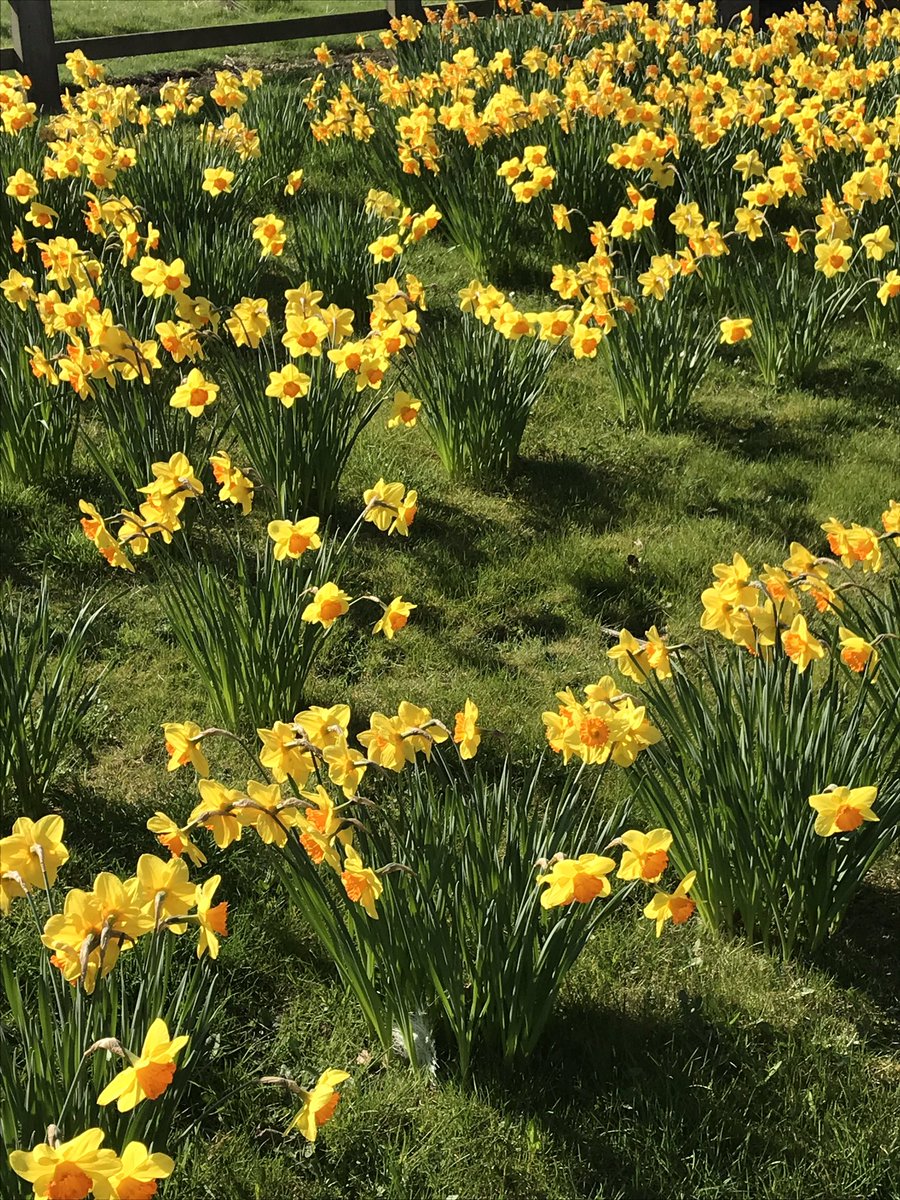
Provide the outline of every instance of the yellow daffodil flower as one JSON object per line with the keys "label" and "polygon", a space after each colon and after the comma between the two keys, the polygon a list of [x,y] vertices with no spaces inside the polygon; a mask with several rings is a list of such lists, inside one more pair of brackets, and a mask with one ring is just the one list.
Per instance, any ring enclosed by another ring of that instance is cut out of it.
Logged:
{"label": "yellow daffodil flower", "polygon": [[124,1113],[132,1110],[145,1099],[155,1100],[170,1086],[176,1071],[175,1058],[189,1042],[188,1036],[170,1037],[166,1022],[158,1017],[150,1026],[139,1054],[135,1055],[126,1052],[131,1064],[110,1082],[97,1098],[97,1104],[104,1106],[115,1101],[118,1111]]}
{"label": "yellow daffodil flower", "polygon": [[311,623],[318,623],[325,629],[329,629],[339,617],[348,613],[351,597],[332,582],[327,582],[315,590],[314,598],[303,610],[301,614],[301,620]]}
{"label": "yellow daffodil flower", "polygon": [[624,833],[616,841],[622,843],[626,848],[622,855],[617,875],[621,878],[628,880],[642,880],[649,883],[656,883],[668,867],[669,860],[668,855],[673,839],[672,833],[668,829],[657,828],[644,833],[632,829]]}
{"label": "yellow daffodil flower", "polygon": [[479,712],[478,708],[472,700],[467,697],[463,710],[456,714],[453,736],[453,740],[459,748],[460,757],[465,760],[475,757],[481,741],[481,730],[478,724]]}
{"label": "yellow daffodil flower", "polygon": [[193,721],[183,723],[167,723],[162,726],[165,738],[166,750],[170,757],[167,766],[167,771],[172,772],[189,763],[193,766],[199,775],[204,777],[209,774],[209,763],[200,746],[203,731]]}
{"label": "yellow daffodil flower", "polygon": [[688,895],[696,879],[696,872],[690,872],[681,882],[673,893],[657,892],[643,910],[643,916],[656,922],[656,936],[660,937],[666,921],[670,920],[676,925],[685,923],[695,911],[696,904]]}
{"label": "yellow daffodil flower", "polygon": [[31,1151],[13,1150],[9,1156],[9,1163],[15,1173],[32,1185],[33,1195],[40,1200],[57,1200],[64,1197],[68,1200],[85,1200],[92,1191],[100,1192],[121,1169],[122,1164],[113,1150],[100,1148],[104,1138],[103,1130],[93,1128],[66,1142],[40,1143]]}
{"label": "yellow daffodil flower", "polygon": [[385,608],[381,616],[373,627],[373,634],[383,633],[388,640],[392,639],[398,631],[405,627],[411,613],[417,606],[403,600],[402,596],[397,596]]}
{"label": "yellow daffodil flower", "polygon": [[[157,1181],[168,1178],[175,1169],[174,1159],[161,1152],[151,1153],[143,1142],[132,1141],[127,1144],[122,1152],[119,1170],[108,1179],[111,1189],[110,1200],[149,1200],[157,1194]],[[102,1191],[95,1188],[95,1195],[102,1196]]]}
{"label": "yellow daffodil flower", "polygon": [[613,859],[587,852],[576,859],[560,859],[552,864],[550,871],[537,877],[537,883],[547,886],[540,898],[541,906],[546,909],[576,903],[587,903],[595,898],[610,895],[611,887],[607,877],[616,865]]}
{"label": "yellow daffodil flower", "polygon": [[215,874],[196,889],[196,916],[200,929],[196,953],[199,958],[208,952],[210,959],[217,959],[219,951],[219,938],[228,936],[227,923],[228,902],[224,901],[214,905],[213,897],[222,877]]}
{"label": "yellow daffodil flower", "polygon": [[878,651],[872,643],[857,635],[844,626],[839,626],[839,633],[841,648],[840,658],[852,670],[857,673],[861,673],[868,669],[873,672],[879,660]]}
{"label": "yellow daffodil flower", "polygon": [[334,1069],[329,1069],[322,1073],[312,1091],[307,1092],[301,1089],[304,1100],[303,1106],[292,1122],[290,1128],[297,1128],[309,1142],[315,1142],[319,1128],[332,1118],[341,1099],[337,1088],[350,1077],[347,1072]]}
{"label": "yellow daffodil flower", "polygon": [[350,843],[344,847],[344,861],[341,873],[341,881],[345,891],[350,900],[361,905],[372,919],[379,919],[375,905],[385,889],[383,883],[379,876],[370,868],[365,867],[357,851]]}
{"label": "yellow daffodil flower", "polygon": [[281,520],[271,521],[267,527],[267,531],[274,544],[273,555],[277,562],[286,558],[298,559],[308,550],[318,550],[322,544],[318,533],[319,517],[310,517],[297,522]]}
{"label": "yellow daffodil flower", "polygon": [[822,793],[809,797],[809,804],[818,814],[815,824],[815,833],[824,837],[856,830],[865,821],[876,823],[879,819],[871,808],[877,796],[877,787],[867,786],[855,788],[841,786],[831,788]]}

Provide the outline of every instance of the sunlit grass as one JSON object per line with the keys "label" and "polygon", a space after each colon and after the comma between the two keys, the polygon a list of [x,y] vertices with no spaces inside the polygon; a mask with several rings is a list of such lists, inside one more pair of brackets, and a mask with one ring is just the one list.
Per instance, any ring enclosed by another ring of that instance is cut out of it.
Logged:
{"label": "sunlit grass", "polygon": [[[154,0],[153,4],[143,5],[129,0],[53,0],[52,9],[56,41],[124,34],[210,27],[223,25],[381,10],[385,7],[383,0]],[[308,58],[311,46],[319,40],[278,41],[165,54],[156,54],[104,60],[109,79],[119,80],[160,73],[163,78],[174,71],[214,69],[221,66],[226,56],[231,56],[248,65],[296,64],[301,58]],[[5,0],[0,6],[0,40],[6,47],[10,45],[10,9]],[[336,52],[355,48],[355,34],[329,36],[328,43]],[[70,81],[69,73],[62,69],[61,81]],[[366,35],[374,45],[375,33]]]}

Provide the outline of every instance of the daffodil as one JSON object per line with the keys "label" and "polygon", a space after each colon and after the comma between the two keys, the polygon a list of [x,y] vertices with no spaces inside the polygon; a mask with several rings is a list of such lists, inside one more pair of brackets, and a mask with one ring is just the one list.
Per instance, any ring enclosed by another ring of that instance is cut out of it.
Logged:
{"label": "daffodil", "polygon": [[381,477],[374,486],[364,491],[363,500],[365,505],[364,520],[372,523],[383,532],[388,532],[396,516],[406,490],[404,484],[400,482],[387,483]]}
{"label": "daffodil", "polygon": [[[175,858],[165,861],[153,855],[146,854],[139,856],[136,872],[136,898],[155,924],[165,920],[177,919],[185,915],[193,908],[196,897],[196,887],[190,882],[188,864],[181,858]],[[174,932],[182,932],[185,926],[176,924],[171,927]]]}
{"label": "daffodil", "polygon": [[192,811],[189,816],[189,825],[198,822],[211,832],[217,846],[221,849],[227,848],[232,842],[240,840],[243,827],[236,813],[235,805],[244,798],[244,794],[235,789],[229,789],[217,781],[208,779],[200,779],[197,786],[202,800]]}
{"label": "daffodil", "polygon": [[254,491],[254,483],[238,468],[233,466],[229,455],[222,451],[210,457],[210,462],[216,481],[220,486],[218,495],[220,500],[230,502],[241,507],[243,516],[248,515],[252,507]]}
{"label": "daffodil", "polygon": [[387,428],[391,429],[399,427],[412,428],[416,423],[423,402],[414,398],[407,392],[401,390],[396,392],[392,405],[392,409],[387,421]]}
{"label": "daffodil", "polygon": [[36,298],[33,287],[34,278],[24,276],[13,268],[4,281],[0,282],[0,286],[7,301],[17,305],[22,311],[26,311],[28,307]]}
{"label": "daffodil", "polygon": [[753,569],[743,556],[736,552],[733,556],[731,562],[719,562],[713,565],[712,569],[716,582],[714,586],[730,598],[743,605],[755,603],[755,592],[751,584]]}
{"label": "daffodil", "polygon": [[667,868],[669,860],[668,853],[674,837],[669,830],[658,828],[645,833],[634,830],[627,831],[618,839],[626,848],[622,855],[617,875],[621,878],[628,880],[640,879],[651,884],[657,882]]}
{"label": "daffodil", "polygon": [[282,520],[275,520],[268,523],[267,532],[274,544],[273,555],[277,562],[288,558],[298,559],[308,550],[318,550],[321,545],[321,539],[318,533],[319,517],[309,517],[297,522]]}
{"label": "daffodil", "polygon": [[815,268],[828,278],[832,278],[838,274],[848,271],[853,252],[851,247],[839,239],[833,239],[816,245],[815,252],[816,261]]}
{"label": "daffodil", "polygon": [[302,168],[293,171],[289,173],[286,179],[284,190],[284,195],[293,196],[299,191],[303,184],[304,178],[304,172]]}
{"label": "daffodil", "polygon": [[858,563],[861,564],[864,572],[876,572],[881,569],[882,557],[879,537],[874,530],[854,523],[848,528],[835,518],[830,518],[820,526],[826,532],[831,552],[840,557],[844,566],[849,568]]}
{"label": "daffodil", "polygon": [[273,844],[280,848],[286,844],[289,829],[298,822],[296,809],[285,805],[280,785],[276,783],[267,785],[252,780],[247,783],[247,797],[253,803],[240,809],[240,819],[243,824],[252,826],[265,844]]}
{"label": "daffodil", "polygon": [[103,1090],[97,1098],[97,1104],[104,1106],[115,1101],[119,1112],[129,1112],[145,1099],[155,1100],[166,1091],[171,1084],[176,1071],[176,1057],[189,1041],[187,1036],[170,1037],[167,1025],[162,1018],[156,1018],[148,1029],[141,1051],[137,1055],[126,1052],[130,1065],[116,1076]]}
{"label": "daffodil", "polygon": [[121,951],[133,945],[136,939],[153,927],[152,909],[140,894],[137,879],[123,881],[110,872],[101,872],[96,877],[91,891],[74,888],[67,892],[61,913],[52,914],[46,921],[41,939],[44,945],[54,952],[50,960],[70,983],[81,983],[87,995],[93,992],[97,979],[107,975],[114,967]]}
{"label": "daffodil", "polygon": [[311,623],[318,623],[325,629],[329,629],[339,617],[347,613],[351,599],[349,595],[332,582],[327,582],[315,590],[313,599],[303,610],[301,614],[301,620]]}
{"label": "daffodil", "polygon": [[660,680],[671,678],[672,673],[670,663],[669,648],[663,636],[659,634],[658,628],[654,624],[649,630],[645,631],[646,644],[644,651],[647,663]]}
{"label": "daffodil", "polygon": [[151,496],[156,495],[169,496],[177,494],[194,495],[202,495],[204,491],[202,483],[197,477],[189,461],[184,453],[176,451],[167,462],[157,462],[152,464],[153,482],[139,489],[143,493]]}
{"label": "daffodil", "polygon": [[382,615],[375,624],[373,628],[373,634],[383,633],[388,640],[392,639],[398,631],[405,627],[411,613],[417,606],[403,600],[402,596],[397,596],[384,609]]}
{"label": "daffodil", "polygon": [[696,904],[688,895],[696,880],[696,872],[690,872],[684,878],[673,893],[657,892],[643,910],[643,916],[656,922],[656,936],[660,937],[666,921],[671,920],[675,925],[685,923],[695,911]]}
{"label": "daffodil", "polygon": [[264,298],[243,297],[240,302],[233,307],[232,314],[224,323],[237,347],[248,346],[255,350],[270,327],[270,320],[268,314],[268,301]]}
{"label": "daffodil", "polygon": [[329,1069],[322,1073],[311,1091],[300,1090],[304,1100],[303,1106],[291,1123],[290,1129],[297,1128],[309,1142],[315,1142],[319,1128],[328,1122],[333,1116],[340,1100],[339,1086],[350,1078],[349,1073],[334,1069]]}
{"label": "daffodil", "polygon": [[877,796],[877,788],[873,786],[850,788],[846,786],[828,788],[824,793],[809,796],[809,804],[818,814],[815,823],[815,833],[824,837],[855,831],[864,821],[876,823],[879,819],[871,808]]}
{"label": "daffodil", "polygon": [[890,227],[886,224],[879,227],[876,231],[862,236],[861,243],[868,259],[878,262],[881,261],[896,248],[896,244],[890,235]]}
{"label": "daffodil", "polygon": [[214,905],[213,897],[222,877],[215,874],[196,889],[196,918],[200,927],[200,931],[196,953],[198,958],[207,953],[211,959],[217,959],[219,951],[219,938],[227,936],[227,917],[228,903],[224,901]]}
{"label": "daffodil", "polygon": [[334,785],[341,788],[347,799],[356,795],[368,765],[369,759],[354,748],[349,747],[345,737],[341,737],[323,749],[323,756],[328,768],[329,778]]}
{"label": "daffodil", "polygon": [[365,867],[360,856],[351,843],[344,848],[344,861],[340,877],[345,891],[350,900],[361,905],[372,919],[378,919],[376,903],[384,891],[384,885],[379,876],[370,868]]}
{"label": "daffodil", "polygon": [[416,705],[404,700],[398,705],[397,726],[407,745],[411,747],[414,753],[421,752],[429,759],[433,745],[442,743],[450,737],[448,730],[439,722],[433,719],[431,711],[426,707]]}
{"label": "daffodil", "polygon": [[204,777],[209,774],[209,763],[200,746],[203,731],[193,721],[183,723],[166,723],[162,727],[164,733],[167,752],[170,756],[167,766],[168,771],[174,771],[189,763],[193,766],[199,775]]}
{"label": "daffodil", "polygon": [[[319,315],[302,316],[287,313],[285,323],[286,328],[281,340],[291,357],[301,357],[307,355],[314,358],[320,357],[329,332],[328,327]],[[288,394],[289,389],[283,389],[280,397],[284,402],[284,395]],[[330,360],[337,351],[329,351],[328,356]],[[303,395],[306,391],[301,391],[296,394]],[[284,378],[284,371],[280,373]]]}
{"label": "daffodil", "polygon": [[[174,1159],[161,1152],[151,1152],[143,1142],[131,1141],[122,1150],[119,1168],[108,1180],[110,1192],[106,1200],[151,1200],[158,1192],[157,1181],[168,1178],[175,1169]],[[96,1200],[103,1200],[105,1193],[102,1188],[95,1188]]]}
{"label": "daffodil", "polygon": [[7,180],[5,193],[20,204],[25,205],[38,193],[38,187],[35,179],[30,173],[20,168],[11,176]]}
{"label": "daffodil", "polygon": [[156,835],[160,843],[169,850],[173,857],[180,858],[182,854],[186,854],[195,867],[201,866],[206,862],[206,858],[202,851],[191,840],[189,833],[164,813],[157,812],[147,822],[147,828]]}
{"label": "daffodil", "polygon": [[408,536],[409,529],[418,511],[418,496],[416,490],[409,490],[399,502],[396,515],[388,530],[389,535],[397,532],[402,536]]}
{"label": "daffodil", "polygon": [[176,389],[170,399],[170,406],[176,408],[185,408],[192,417],[198,417],[218,398],[219,386],[204,377],[201,371],[197,368],[193,368]]}
{"label": "daffodil", "polygon": [[878,300],[882,306],[886,306],[889,301],[896,299],[900,296],[900,272],[895,269],[891,269],[887,274],[883,281],[881,281],[876,294]]}
{"label": "daffodil", "polygon": [[368,248],[376,262],[390,262],[398,256],[402,251],[398,235],[394,234],[375,239]]}
{"label": "daffodil", "polygon": [[537,876],[538,883],[547,886],[540,899],[541,906],[546,909],[576,903],[586,903],[597,897],[610,895],[611,887],[607,877],[616,867],[614,859],[587,852],[576,859],[560,859],[553,863],[549,872]]}
{"label": "daffodil", "polygon": [[341,872],[341,863],[339,854],[334,842],[343,829],[343,822],[337,815],[334,803],[326,791],[319,785],[314,793],[302,792],[303,797],[312,802],[298,817],[299,840],[313,862],[317,865],[325,861],[334,871]]}
{"label": "daffodil", "polygon": [[329,707],[313,706],[294,715],[293,724],[301,729],[308,741],[318,748],[324,750],[339,741],[346,738],[351,714],[349,704],[337,704]]}
{"label": "daffodil", "polygon": [[62,841],[64,830],[63,818],[52,813],[35,821],[27,817],[20,817],[15,821],[10,835],[0,839],[0,871],[15,870],[28,890],[55,884],[59,868],[68,861],[69,853]]}
{"label": "daffodil", "polygon": [[649,672],[649,665],[644,647],[628,630],[623,629],[619,636],[619,643],[608,652],[608,657],[613,660],[621,674],[637,683],[644,682]]}
{"label": "daffodil", "polygon": [[100,1148],[104,1138],[103,1130],[93,1128],[66,1142],[47,1142],[38,1144],[32,1151],[14,1150],[9,1154],[9,1163],[15,1173],[32,1185],[33,1195],[40,1200],[86,1200],[92,1191],[100,1193],[121,1168],[122,1164],[113,1150]]}
{"label": "daffodil", "polygon": [[274,780],[278,783],[282,783],[290,776],[299,787],[303,787],[314,768],[313,759],[293,724],[278,721],[270,728],[258,728],[257,733],[262,743],[260,761],[271,773]]}
{"label": "daffodil", "polygon": [[290,363],[278,371],[270,371],[269,376],[269,383],[265,390],[266,395],[279,399],[285,408],[291,408],[297,399],[301,399],[308,394],[311,384],[311,377]]}
{"label": "daffodil", "polygon": [[738,319],[724,319],[720,321],[721,343],[728,344],[735,344],[748,339],[752,336],[752,330],[753,322],[751,318],[740,318]]}
{"label": "daffodil", "polygon": [[843,626],[839,626],[839,632],[841,651],[840,656],[842,661],[856,673],[861,673],[868,669],[873,672],[879,660],[878,651],[872,643]]}
{"label": "daffodil", "polygon": [[234,172],[224,167],[212,167],[204,169],[204,177],[201,189],[213,196],[217,196],[231,192],[231,186],[235,177]]}
{"label": "daffodil", "polygon": [[252,224],[253,230],[252,237],[260,243],[261,249],[261,257],[276,257],[282,255],[286,242],[286,237],[284,233],[284,222],[271,213],[265,216],[253,219]]}
{"label": "daffodil", "polygon": [[825,657],[825,649],[822,643],[810,632],[805,617],[799,613],[793,620],[789,629],[784,631],[781,636],[782,644],[786,654],[797,668],[802,674],[814,660],[821,659]]}
{"label": "daffodil", "polygon": [[458,745],[460,757],[465,760],[473,758],[476,754],[481,741],[481,730],[478,724],[479,712],[478,708],[472,700],[467,697],[463,710],[456,714],[453,738],[454,742]]}

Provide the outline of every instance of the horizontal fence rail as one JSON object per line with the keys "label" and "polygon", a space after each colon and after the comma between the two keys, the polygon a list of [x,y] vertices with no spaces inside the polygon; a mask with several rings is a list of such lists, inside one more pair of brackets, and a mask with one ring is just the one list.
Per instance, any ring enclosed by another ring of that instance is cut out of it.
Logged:
{"label": "horizontal fence rail", "polygon": [[[0,70],[18,70],[31,77],[31,98],[43,108],[58,108],[60,104],[58,69],[68,53],[80,48],[89,59],[98,60],[294,40],[378,31],[388,29],[391,19],[408,16],[424,21],[424,0],[385,0],[384,7],[358,12],[217,25],[205,27],[58,40],[54,36],[51,0],[9,0],[12,11],[12,47],[0,49]],[[479,17],[492,15],[498,11],[496,0],[460,0],[460,8]],[[548,7],[559,10],[581,7],[581,0],[546,0]],[[445,6],[445,0],[437,0],[426,6],[438,12]]]}

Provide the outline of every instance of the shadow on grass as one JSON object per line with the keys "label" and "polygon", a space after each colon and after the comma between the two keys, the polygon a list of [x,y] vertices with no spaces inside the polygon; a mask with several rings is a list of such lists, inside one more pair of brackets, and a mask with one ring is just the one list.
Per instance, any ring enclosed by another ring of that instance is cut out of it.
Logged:
{"label": "shadow on grass", "polygon": [[[134,873],[135,862],[140,854],[160,852],[159,844],[145,826],[151,810],[127,800],[118,800],[83,784],[75,784],[64,780],[52,789],[50,797],[53,806],[65,819],[66,843],[77,851],[80,870],[86,874],[101,871],[112,871],[130,876]],[[73,880],[66,879],[67,885],[73,886]]]}
{"label": "shadow on grass", "polygon": [[529,523],[540,532],[558,531],[561,525],[574,523],[593,533],[611,532],[630,521],[629,505],[631,501],[643,504],[655,496],[660,487],[660,479],[671,466],[671,459],[654,448],[646,453],[614,457],[604,455],[602,459],[589,462],[545,449],[542,457],[521,457],[518,461],[509,487],[517,501],[527,510]]}
{"label": "shadow on grass", "polygon": [[[417,514],[415,526],[415,553],[416,569],[423,579],[433,579],[439,586],[439,593],[451,598],[464,596],[470,591],[477,568],[487,561],[488,553],[480,543],[491,523],[488,519],[479,517],[461,507],[430,496],[425,510]],[[448,562],[454,565],[448,573]]]}
{"label": "shadow on grass", "polygon": [[708,442],[717,448],[747,462],[759,462],[791,458],[798,458],[807,461],[820,461],[822,457],[822,431],[811,425],[800,427],[779,422],[775,415],[743,415],[739,412],[713,412],[696,408],[691,414],[688,431]]}
{"label": "shadow on grass", "polygon": [[730,496],[720,494],[721,481],[698,481],[695,486],[692,499],[683,506],[685,515],[693,517],[713,516],[726,519],[738,525],[747,523],[750,516],[757,536],[783,541],[787,539],[811,540],[815,544],[821,536],[816,522],[810,518],[804,520],[802,513],[812,497],[812,487],[805,481],[786,475],[776,484],[769,483],[767,494],[750,503],[743,492]]}
{"label": "shadow on grass", "polygon": [[[863,992],[894,1021],[900,1022],[900,956],[897,951],[897,932],[900,927],[900,891],[889,886],[867,882],[862,885],[837,935],[818,956],[818,964],[842,985]],[[894,1046],[900,1027],[899,1023],[895,1032]]]}
{"label": "shadow on grass", "polygon": [[548,531],[559,528],[561,518],[581,522],[598,532],[604,532],[614,524],[621,512],[619,503],[608,503],[616,494],[617,483],[608,467],[591,464],[562,455],[552,454],[545,458],[519,458],[509,485],[518,502],[528,509],[531,524],[539,530]]}
{"label": "shadow on grass", "polygon": [[666,616],[658,594],[658,587],[653,577],[648,575],[642,577],[640,573],[622,574],[619,579],[612,578],[612,572],[608,569],[601,572],[577,571],[571,577],[580,598],[580,605],[583,612],[610,627],[628,629],[641,634],[653,625],[665,626]]}
{"label": "shadow on grass", "polygon": [[867,425],[871,420],[900,418],[900,372],[886,362],[875,358],[868,357],[854,360],[850,366],[819,367],[810,378],[809,386],[814,392],[856,402],[855,415],[858,426]]}
{"label": "shadow on grass", "polygon": [[495,1103],[532,1122],[554,1142],[571,1169],[573,1183],[582,1196],[615,1196],[627,1200],[671,1200],[694,1196],[702,1164],[727,1162],[741,1175],[755,1163],[802,1161],[808,1157],[803,1089],[797,1086],[797,1070],[826,1079],[838,1076],[842,1069],[841,1056],[822,1050],[813,1064],[799,1060],[790,1036],[763,1022],[741,1030],[706,1019],[702,997],[680,992],[678,1016],[632,1015],[577,1002],[561,1005],[541,1045],[524,1070],[511,1072],[482,1062],[478,1081]]}

